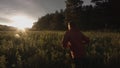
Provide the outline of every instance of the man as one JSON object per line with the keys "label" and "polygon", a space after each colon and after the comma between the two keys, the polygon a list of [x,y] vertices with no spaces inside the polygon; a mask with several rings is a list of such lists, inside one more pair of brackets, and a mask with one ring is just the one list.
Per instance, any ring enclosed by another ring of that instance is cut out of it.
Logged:
{"label": "man", "polygon": [[85,54],[86,54],[84,46],[85,44],[89,43],[89,38],[87,37],[81,32],[80,31],[76,24],[75,23],[71,21],[71,22],[68,23],[68,29],[65,34],[63,40],[63,47],[66,48],[70,48],[71,52],[72,59],[74,59],[75,67],[76,68],[83,68],[84,66],[83,61],[84,63]]}

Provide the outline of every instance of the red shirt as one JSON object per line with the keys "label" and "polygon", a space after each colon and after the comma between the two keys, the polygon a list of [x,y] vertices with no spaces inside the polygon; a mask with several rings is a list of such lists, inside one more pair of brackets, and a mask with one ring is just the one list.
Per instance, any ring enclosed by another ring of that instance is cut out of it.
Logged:
{"label": "red shirt", "polygon": [[[82,34],[78,29],[73,29],[66,31],[66,32],[64,36],[63,43],[63,47],[65,48],[70,47],[70,48],[72,52],[71,56],[72,54],[74,57],[72,58],[80,58],[84,57],[86,53],[85,52],[84,44],[87,43],[89,43],[89,38],[87,38],[84,34],[83,36],[83,32]],[[70,45],[69,43],[70,41]]]}

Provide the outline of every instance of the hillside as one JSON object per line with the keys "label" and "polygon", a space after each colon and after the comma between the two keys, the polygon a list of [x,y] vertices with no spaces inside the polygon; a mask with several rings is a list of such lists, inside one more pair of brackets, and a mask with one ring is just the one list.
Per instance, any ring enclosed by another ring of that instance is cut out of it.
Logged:
{"label": "hillside", "polygon": [[0,25],[0,31],[15,31],[17,29],[15,27],[3,25]]}

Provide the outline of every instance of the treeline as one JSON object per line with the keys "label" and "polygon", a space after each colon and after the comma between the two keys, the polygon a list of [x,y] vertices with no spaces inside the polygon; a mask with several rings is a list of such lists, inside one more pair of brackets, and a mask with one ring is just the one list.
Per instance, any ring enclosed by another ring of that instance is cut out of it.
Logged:
{"label": "treeline", "polygon": [[31,28],[34,30],[61,30],[65,29],[64,26],[65,26],[64,23],[65,15],[64,17],[64,12],[62,9],[60,12],[56,11],[55,13],[48,14],[38,19],[38,21],[34,23],[33,27]]}
{"label": "treeline", "polygon": [[0,31],[16,31],[16,28],[11,26],[1,25],[0,26]]}
{"label": "treeline", "polygon": [[120,14],[120,10],[119,12],[120,6],[119,8],[120,5],[118,1],[119,0],[92,0],[91,2],[95,4],[94,6],[92,5],[83,5],[83,1],[81,0],[67,0],[65,1],[66,5],[66,9],[58,11],[57,11],[54,13],[47,14],[44,16],[38,19],[38,21],[34,23],[33,28],[32,26],[32,30],[62,30],[66,29],[66,27],[65,23],[66,23],[71,20],[72,20],[78,24],[80,28],[80,29],[85,30],[120,30],[120,20],[119,18]]}

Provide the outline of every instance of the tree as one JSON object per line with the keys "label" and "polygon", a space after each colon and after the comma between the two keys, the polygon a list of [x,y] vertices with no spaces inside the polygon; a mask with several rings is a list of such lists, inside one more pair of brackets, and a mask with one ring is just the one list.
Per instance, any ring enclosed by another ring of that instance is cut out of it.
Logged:
{"label": "tree", "polygon": [[38,19],[38,21],[34,23],[33,27],[31,28],[34,30],[44,30],[49,29],[50,22],[49,22],[51,19],[51,15],[50,14],[46,14],[46,15]]}
{"label": "tree", "polygon": [[65,22],[67,22],[71,20],[77,23],[80,22],[80,18],[81,10],[83,2],[84,1],[78,0],[67,0],[66,3],[65,17]]}
{"label": "tree", "polygon": [[55,13],[45,14],[47,15],[40,17],[42,18],[39,18],[37,22],[35,22],[32,28],[32,30],[63,30],[65,28],[64,21],[64,17],[65,19],[64,15],[64,11],[62,9],[60,12],[56,11]]}
{"label": "tree", "polygon": [[120,7],[119,8],[120,5],[118,0],[92,0],[92,2],[96,4],[95,8],[94,9],[97,17],[96,18],[100,20],[97,20],[102,22],[99,22],[105,26],[105,28],[112,29],[117,29],[120,27],[117,25],[120,25],[119,23],[120,21],[119,17],[120,15],[120,9],[119,11]]}
{"label": "tree", "polygon": [[53,30],[60,30],[64,29],[64,17],[62,9],[61,12],[56,11],[53,15],[51,20],[50,21],[50,28]]}
{"label": "tree", "polygon": [[120,30],[120,25],[119,27],[120,23],[119,24],[120,20],[119,18],[120,14],[120,7],[119,7],[120,5],[118,1],[119,0],[92,0],[92,2],[96,4],[95,6],[89,5],[82,6],[83,2],[82,0],[67,0],[65,1],[66,5],[66,9],[65,10],[55,11],[55,13],[46,14],[46,15],[41,17],[41,19],[40,17],[36,23],[35,22],[32,29],[35,30],[64,30],[65,28],[65,23],[67,23],[72,20],[73,21],[79,26],[81,30],[99,30],[110,29],[108,30],[115,29]]}

